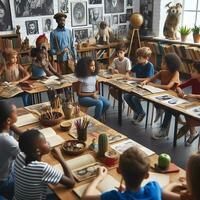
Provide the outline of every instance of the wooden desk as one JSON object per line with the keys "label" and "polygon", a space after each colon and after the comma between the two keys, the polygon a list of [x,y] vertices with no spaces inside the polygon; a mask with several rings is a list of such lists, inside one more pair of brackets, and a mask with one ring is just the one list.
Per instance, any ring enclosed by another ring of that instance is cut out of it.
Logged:
{"label": "wooden desk", "polygon": [[[55,186],[50,186],[54,191],[59,198],[65,200],[67,199],[74,200],[78,199],[74,193],[73,194],[72,189],[67,189],[63,186],[59,184]],[[119,134],[118,132],[105,125],[98,121],[90,117],[95,124],[95,126],[99,126],[99,125],[105,128],[107,128],[106,134],[111,133],[111,132],[114,134]],[[59,127],[59,125],[56,126],[52,128],[56,131],[57,135],[58,134],[66,140],[72,139],[72,137],[66,132],[62,132]],[[181,169],[180,170],[178,173],[173,173],[169,174],[170,178],[170,181],[177,181],[181,176],[185,176],[185,171]],[[44,155],[43,161],[44,161],[52,165],[59,163],[53,158],[54,157],[50,154],[49,154],[45,156]],[[117,166],[113,167],[108,169],[109,172],[108,173],[110,174],[116,179],[120,181],[121,177],[120,176],[116,171],[116,168]],[[151,165],[153,166],[156,162],[157,164],[157,157],[159,157],[155,154],[151,156],[150,157]],[[38,123],[36,123],[31,125],[23,127],[24,130],[32,128],[38,127]],[[76,183],[76,186],[83,185],[83,184],[91,182],[92,179],[88,179],[88,180],[80,182],[81,183]],[[74,158],[75,157],[71,156],[64,155],[65,159],[66,160]],[[92,139],[92,137],[90,136],[88,136],[87,145],[89,145]],[[84,153],[93,153],[88,150]]]}

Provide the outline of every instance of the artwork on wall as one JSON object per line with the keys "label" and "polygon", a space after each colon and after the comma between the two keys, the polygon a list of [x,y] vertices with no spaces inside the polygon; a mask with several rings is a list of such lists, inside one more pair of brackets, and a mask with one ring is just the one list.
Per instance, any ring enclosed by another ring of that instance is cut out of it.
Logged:
{"label": "artwork on wall", "polygon": [[69,0],[59,0],[59,11],[61,12],[68,13],[69,11]]}
{"label": "artwork on wall", "polygon": [[51,32],[53,29],[53,18],[42,18],[42,22],[43,30],[44,34],[46,32]]}
{"label": "artwork on wall", "polygon": [[43,15],[53,15],[54,13],[54,7],[53,0],[33,0],[29,1],[25,0],[14,0],[15,11],[16,17],[27,17]]}
{"label": "artwork on wall", "polygon": [[102,0],[89,0],[89,4],[102,4]]}
{"label": "artwork on wall", "polygon": [[133,5],[133,0],[127,0],[127,7],[132,7]]}
{"label": "artwork on wall", "polygon": [[105,0],[104,4],[105,8],[105,12],[106,14],[109,13],[123,13],[124,11],[124,0]]}
{"label": "artwork on wall", "polygon": [[105,16],[104,15],[104,20],[110,28],[111,26],[111,16],[109,15]]}
{"label": "artwork on wall", "polygon": [[38,23],[38,21],[36,20],[29,20],[31,21],[27,21],[25,22],[27,35],[30,35],[39,34]]}
{"label": "artwork on wall", "polygon": [[133,9],[126,9],[127,20],[128,22],[133,12]]}
{"label": "artwork on wall", "polygon": [[89,8],[88,13],[89,11],[89,24],[99,24],[99,22],[103,20],[103,7],[95,7],[93,8]]}
{"label": "artwork on wall", "polygon": [[118,24],[118,15],[112,15],[112,25],[114,25]]}
{"label": "artwork on wall", "polygon": [[93,36],[95,37],[97,34],[99,30],[99,29],[98,25],[94,24],[92,26]]}
{"label": "artwork on wall", "polygon": [[11,14],[9,1],[5,0],[0,0],[0,31],[9,31],[13,29],[11,17]]}
{"label": "artwork on wall", "polygon": [[153,22],[153,0],[141,0],[140,3],[140,12],[143,16],[144,17],[144,21],[142,26],[140,30],[140,34],[143,35],[148,36],[146,35],[150,35],[152,34]]}
{"label": "artwork on wall", "polygon": [[71,18],[72,27],[81,26],[86,26],[87,24],[87,3],[86,1],[82,1],[80,2],[71,2],[71,4],[72,20]]}
{"label": "artwork on wall", "polygon": [[119,22],[122,23],[126,23],[127,21],[127,15],[125,14],[120,14],[119,17]]}
{"label": "artwork on wall", "polygon": [[121,37],[122,38],[126,36],[127,34],[127,25],[119,25],[118,28],[118,37]]}
{"label": "artwork on wall", "polygon": [[89,35],[88,29],[87,28],[85,29],[73,29],[73,33],[77,41],[84,41],[88,39]]}

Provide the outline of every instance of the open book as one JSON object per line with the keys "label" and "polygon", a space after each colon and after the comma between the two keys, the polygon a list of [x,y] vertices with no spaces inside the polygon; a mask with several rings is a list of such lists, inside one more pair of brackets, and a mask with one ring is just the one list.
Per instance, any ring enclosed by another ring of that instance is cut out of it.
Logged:
{"label": "open book", "polygon": [[111,148],[120,154],[121,154],[129,148],[132,147],[136,147],[143,151],[147,156],[151,156],[151,155],[155,154],[155,152],[151,150],[136,142],[130,139],[123,141],[116,144],[111,145]]}
{"label": "open book", "polygon": [[41,112],[44,107],[50,106],[50,102],[44,102],[42,103],[36,104],[24,107],[25,109],[31,112],[32,111],[37,111],[38,113],[42,113]]}
{"label": "open book", "polygon": [[23,92],[23,90],[19,87],[15,86],[11,85],[13,86],[1,87],[0,90],[0,97],[5,98],[10,98],[15,96]]}
{"label": "open book", "polygon": [[48,77],[44,77],[46,78],[38,81],[40,82],[47,86],[50,85],[60,85],[61,84],[59,80],[57,79],[60,79],[56,76],[55,75]]}
{"label": "open book", "polygon": [[[118,190],[120,183],[110,175],[107,175],[98,185],[95,191],[94,190],[94,195],[99,195],[105,192],[107,192],[113,190]],[[142,186],[144,186],[149,182],[154,181],[158,182],[161,188],[162,188],[169,184],[169,175],[165,175],[157,173],[154,173],[150,172],[149,175],[150,175],[148,179],[146,179],[142,182]],[[73,190],[78,197],[82,197],[83,193],[89,184],[86,184],[79,186],[73,189]]]}
{"label": "open book", "polygon": [[42,134],[43,133],[44,136],[49,143],[50,145],[50,147],[54,147],[59,145],[63,143],[65,140],[60,136],[56,134],[56,133],[52,128],[48,127],[48,128],[41,129],[39,130]]}
{"label": "open book", "polygon": [[[66,161],[67,164],[72,171],[73,175],[76,179],[78,181],[82,181],[90,178],[96,176],[97,172],[97,169],[100,165],[95,159],[92,155],[88,154],[85,154],[85,155]],[[63,170],[60,164],[56,164],[58,165],[53,166],[60,171],[64,171]]]}
{"label": "open book", "polygon": [[155,94],[153,93],[158,93],[166,91],[164,90],[150,85],[145,85],[141,86],[143,85],[139,85],[137,86],[147,90],[152,93]]}
{"label": "open book", "polygon": [[28,114],[22,115],[17,118],[17,122],[14,124],[18,127],[21,127],[27,125],[35,123],[39,121],[39,119],[32,114],[30,113]]}

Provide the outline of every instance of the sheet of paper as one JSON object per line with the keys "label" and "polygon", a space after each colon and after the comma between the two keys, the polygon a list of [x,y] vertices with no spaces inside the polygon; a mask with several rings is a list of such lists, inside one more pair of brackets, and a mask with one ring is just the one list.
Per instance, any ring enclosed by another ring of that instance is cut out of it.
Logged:
{"label": "sheet of paper", "polygon": [[39,121],[39,119],[32,114],[30,113],[31,114],[27,114],[19,116],[16,123],[14,124],[18,127],[21,127],[27,125],[35,123]]}
{"label": "sheet of paper", "polygon": [[143,151],[147,156],[151,156],[151,155],[155,154],[155,152],[151,150],[136,142],[130,139],[123,141],[116,144],[111,145],[112,150],[113,149],[120,154],[121,154],[129,148],[132,147],[136,147]]}
{"label": "sheet of paper", "polygon": [[38,130],[42,133],[43,133],[43,134],[47,140],[48,136],[49,137],[55,136],[56,134],[56,132],[50,127],[42,129]]}
{"label": "sheet of paper", "polygon": [[53,136],[47,137],[46,139],[49,143],[51,148],[52,148],[61,144],[64,143],[65,140],[60,136],[59,135],[55,135]]}
{"label": "sheet of paper", "polygon": [[189,109],[186,110],[187,112],[196,117],[200,118],[200,106],[197,106],[193,107]]}
{"label": "sheet of paper", "polygon": [[50,106],[50,102],[45,102],[43,103],[37,104],[24,107],[26,110],[32,111],[37,110],[35,111],[41,112],[42,109],[47,106]]}
{"label": "sheet of paper", "polygon": [[150,85],[142,85],[144,86],[138,85],[139,87],[143,87],[142,88],[147,90],[154,94],[154,93],[158,93],[166,91],[164,90]]}

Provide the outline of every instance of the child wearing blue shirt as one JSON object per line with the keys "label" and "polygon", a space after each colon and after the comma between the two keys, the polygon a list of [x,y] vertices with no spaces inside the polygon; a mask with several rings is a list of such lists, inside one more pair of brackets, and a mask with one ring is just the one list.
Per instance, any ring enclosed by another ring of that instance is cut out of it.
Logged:
{"label": "child wearing blue shirt", "polygon": [[136,147],[132,147],[127,150],[120,156],[118,172],[121,174],[125,183],[125,191],[123,192],[114,190],[106,192],[100,195],[94,195],[95,190],[98,184],[103,180],[107,173],[106,167],[100,167],[98,176],[92,181],[84,192],[83,197],[82,195],[82,200],[139,200],[162,200],[160,199],[167,200],[173,200],[176,194],[170,192],[163,192],[158,183],[154,181],[147,183],[144,187],[140,187],[143,180],[149,178],[149,171],[150,165],[148,157],[140,150]]}
{"label": "child wearing blue shirt", "polygon": [[[137,81],[139,82],[143,81],[147,78],[152,77],[154,74],[154,67],[152,63],[148,61],[151,55],[151,51],[150,48],[146,47],[141,47],[143,48],[139,48],[136,53],[138,62],[136,65],[134,65],[131,71],[133,73],[135,73],[135,77],[126,77],[126,79],[131,80]],[[124,96],[125,101],[126,101],[129,106],[134,112],[133,123],[137,123],[141,122],[144,118],[145,117],[145,113],[143,109],[139,98],[130,93],[126,93]]]}

